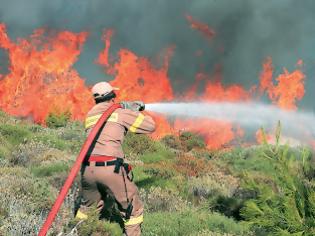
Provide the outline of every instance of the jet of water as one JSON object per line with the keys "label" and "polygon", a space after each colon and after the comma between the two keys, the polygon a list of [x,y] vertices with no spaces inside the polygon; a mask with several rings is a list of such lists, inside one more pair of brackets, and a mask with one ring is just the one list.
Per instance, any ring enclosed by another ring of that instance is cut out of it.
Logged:
{"label": "jet of water", "polygon": [[161,113],[165,115],[170,116],[189,118],[206,118],[225,121],[239,124],[246,128],[258,128],[262,127],[267,128],[273,127],[280,120],[283,128],[283,129],[295,138],[301,139],[307,133],[314,137],[315,135],[315,115],[311,112],[291,111],[283,110],[275,106],[252,102],[242,103],[220,102],[210,102],[206,103],[200,102],[194,103],[160,103],[146,104],[146,109],[150,111]]}

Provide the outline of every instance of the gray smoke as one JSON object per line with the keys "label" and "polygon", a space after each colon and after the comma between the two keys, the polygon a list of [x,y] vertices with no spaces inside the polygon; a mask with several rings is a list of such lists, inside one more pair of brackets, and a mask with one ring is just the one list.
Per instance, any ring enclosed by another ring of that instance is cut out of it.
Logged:
{"label": "gray smoke", "polygon": [[[200,71],[212,73],[216,64],[221,64],[223,68],[223,84],[241,83],[247,88],[257,83],[262,62],[266,56],[272,56],[277,74],[282,73],[282,67],[286,67],[290,70],[294,70],[294,65],[301,57],[305,62],[305,72],[308,78],[306,83],[307,91],[306,96],[301,105],[314,110],[313,93],[315,86],[315,56],[313,44],[315,36],[314,26],[315,18],[315,1],[311,0],[298,1],[294,0],[276,0],[272,1],[250,0],[157,0],[139,0],[135,1],[127,0],[78,0],[74,1],[64,0],[0,0],[0,22],[7,23],[9,34],[12,38],[24,37],[30,34],[35,28],[44,27],[61,30],[66,29],[78,32],[85,30],[90,31],[90,36],[84,47],[83,53],[75,66],[81,75],[90,83],[110,78],[103,73],[102,68],[94,64],[95,59],[102,48],[101,33],[104,28],[114,28],[116,33],[112,41],[111,53],[115,54],[119,48],[125,47],[143,56],[147,56],[153,60],[162,50],[170,45],[176,45],[175,53],[172,59],[169,74],[176,91],[183,91],[193,83],[195,74]],[[194,18],[211,26],[217,33],[215,38],[209,43],[201,34],[190,28],[185,18],[185,14],[189,14]],[[0,74],[3,70],[4,57],[0,51]],[[199,49],[204,52],[202,56],[196,58],[195,54]]]}
{"label": "gray smoke", "polygon": [[305,142],[312,140],[315,136],[315,115],[311,112],[306,112],[286,111],[282,110],[277,107],[260,103],[238,103],[216,102],[210,103],[161,103],[147,104],[145,109],[164,114],[170,117],[191,118],[206,118],[210,119],[230,122],[241,125],[242,128],[253,130],[256,130],[262,127],[268,130],[272,127],[276,126],[278,121],[280,121],[285,135],[300,141]]}

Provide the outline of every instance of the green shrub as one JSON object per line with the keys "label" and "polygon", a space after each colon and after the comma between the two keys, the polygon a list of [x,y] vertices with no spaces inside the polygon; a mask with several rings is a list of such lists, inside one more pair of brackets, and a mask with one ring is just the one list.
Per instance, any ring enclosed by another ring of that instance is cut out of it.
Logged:
{"label": "green shrub", "polygon": [[110,223],[107,221],[103,220],[99,220],[99,213],[94,208],[87,212],[88,218],[81,223],[77,227],[79,235],[90,236],[98,236],[102,235],[107,236],[120,236],[122,235],[122,231],[118,223]]}
{"label": "green shrub", "polygon": [[48,146],[49,147],[56,148],[60,150],[64,150],[69,149],[69,144],[65,141],[59,138],[52,134],[36,134],[34,138],[32,139],[36,142],[40,142]]}
{"label": "green shrub", "polygon": [[192,177],[188,179],[188,185],[192,194],[193,193],[194,196],[200,196],[204,198],[215,197],[219,196],[232,197],[239,185],[239,180],[234,177],[230,175],[226,175],[220,172],[211,172],[206,175],[198,177]]}
{"label": "green shrub", "polygon": [[0,135],[3,136],[4,139],[11,144],[16,145],[17,145],[23,142],[28,138],[30,138],[31,134],[31,133],[25,126],[17,125],[4,124],[0,124]]}
{"label": "green shrub", "polygon": [[315,235],[315,186],[313,178],[309,178],[309,173],[314,171],[310,163],[313,158],[311,152],[306,149],[299,150],[298,152],[294,151],[287,145],[283,146],[280,145],[280,137],[281,127],[279,122],[276,132],[275,139],[275,145],[269,145],[265,142],[263,151],[260,154],[261,158],[266,160],[271,163],[270,181],[261,181],[253,172],[245,174],[244,185],[249,189],[257,193],[256,197],[245,202],[245,206],[241,209],[241,213],[255,232],[259,235]]}
{"label": "green shrub", "polygon": [[217,213],[212,213],[201,211],[186,210],[181,212],[162,212],[146,213],[144,218],[143,231],[143,236],[154,236],[165,235],[169,236],[186,235],[191,235],[204,230],[210,230],[213,232],[228,233],[240,236],[250,235],[250,232],[247,227],[237,223],[231,219],[228,218]]}
{"label": "green shrub", "polygon": [[181,197],[178,192],[175,191],[170,189],[163,189],[160,187],[152,187],[146,191],[142,189],[140,192],[141,198],[144,202],[146,211],[152,212],[161,211],[170,211],[168,212],[184,210],[187,206],[187,202],[181,198]]}
{"label": "green shrub", "polygon": [[161,140],[162,143],[164,144],[168,147],[173,149],[177,149],[178,150],[182,148],[182,145],[180,141],[179,137],[172,135],[168,135],[164,136]]}
{"label": "green shrub", "polygon": [[63,171],[68,171],[69,167],[69,166],[64,163],[60,163],[56,162],[58,163],[49,164],[41,166],[35,166],[31,168],[31,172],[37,177],[41,177],[50,176],[56,173],[65,172]]}
{"label": "green shrub", "polygon": [[34,140],[27,142],[19,145],[14,149],[9,157],[9,160],[11,164],[16,165],[28,166],[38,155],[40,155],[48,149],[47,145],[44,144],[40,142],[36,142]]}
{"label": "green shrub", "polygon": [[271,145],[269,151],[264,153],[266,158],[273,162],[275,173],[273,176],[274,186],[269,183],[264,183],[256,179],[249,175],[246,181],[247,187],[258,193],[257,198],[249,200],[245,203],[245,207],[241,211],[243,217],[247,220],[254,230],[258,232],[262,230],[268,235],[289,235],[293,234],[314,235],[315,231],[315,185],[305,177],[305,168],[309,162],[305,156],[302,162],[296,162],[293,158],[289,158],[289,148],[278,147],[277,145],[273,147]]}
{"label": "green shrub", "polygon": [[174,166],[174,169],[185,176],[200,176],[205,175],[209,173],[213,170],[213,168],[210,162],[204,159],[200,159],[196,158],[193,156],[185,154],[182,154],[177,157],[176,162]]}
{"label": "green shrub", "polygon": [[64,112],[60,114],[52,113],[50,113],[47,117],[45,121],[47,126],[50,128],[54,128],[65,127],[69,121],[71,117],[71,113],[69,112]]}
{"label": "green shrub", "polygon": [[152,152],[146,152],[141,156],[138,158],[145,163],[157,163],[163,161],[170,161],[170,162],[174,161],[176,156],[175,153],[170,150],[163,145],[158,143],[155,144],[156,151]]}
{"label": "green shrub", "polygon": [[205,144],[204,139],[196,134],[189,132],[184,132],[180,134],[179,138],[182,144],[182,145],[186,151],[189,151],[193,149],[194,148],[204,148],[205,146]]}
{"label": "green shrub", "polygon": [[156,144],[156,142],[146,135],[140,134],[128,133],[125,138],[123,145],[123,148],[126,155],[129,159],[136,159],[137,157],[146,153],[152,153],[157,151],[158,150]]}

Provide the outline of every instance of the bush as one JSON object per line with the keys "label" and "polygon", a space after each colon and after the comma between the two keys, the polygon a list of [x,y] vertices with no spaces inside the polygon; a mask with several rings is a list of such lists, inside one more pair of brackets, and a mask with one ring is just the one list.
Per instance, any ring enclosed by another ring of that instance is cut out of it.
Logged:
{"label": "bush", "polygon": [[126,155],[129,159],[137,159],[137,157],[146,153],[153,153],[157,151],[158,150],[156,144],[151,138],[146,135],[142,134],[137,134],[131,133],[129,132],[126,136],[123,144],[123,148]]}
{"label": "bush", "polygon": [[217,213],[212,213],[201,211],[186,210],[179,212],[159,212],[149,213],[145,214],[144,222],[143,227],[143,236],[151,236],[166,235],[170,236],[185,235],[192,235],[197,232],[201,232],[206,230],[210,230],[213,232],[227,233],[235,235],[241,235],[243,236],[251,234],[247,227],[237,223],[233,220],[221,215]]}
{"label": "bush", "polygon": [[64,163],[60,163],[56,162],[58,163],[49,164],[42,166],[35,166],[31,168],[31,172],[37,177],[43,177],[50,176],[56,173],[65,172],[63,171],[68,171],[69,167]]}
{"label": "bush", "polygon": [[168,147],[173,149],[177,149],[178,150],[182,148],[182,146],[180,140],[177,136],[171,135],[168,135],[164,136],[161,140],[161,142],[167,146]]}
{"label": "bush", "polygon": [[209,161],[208,161],[204,159],[199,159],[192,156],[190,155],[184,154],[178,156],[176,162],[174,166],[174,169],[185,176],[201,176],[207,174],[211,172],[213,168]]}
{"label": "bush", "polygon": [[[81,223],[82,224],[77,224],[77,230],[79,235],[90,236],[98,236],[102,235],[107,236],[120,236],[122,235],[122,231],[118,223],[110,223],[107,221],[103,220],[99,220],[99,212],[93,208],[88,212],[87,211],[88,218]],[[78,219],[77,221],[73,223],[78,223]]]}
{"label": "bush", "polygon": [[8,142],[13,145],[17,145],[23,142],[28,138],[31,136],[31,132],[26,128],[23,126],[19,125],[19,126],[7,124],[0,124],[0,135]]}
{"label": "bush", "polygon": [[168,179],[174,176],[175,176],[176,172],[174,169],[173,165],[169,164],[166,162],[158,162],[160,163],[146,165],[143,172],[156,178]]}
{"label": "bush", "polygon": [[190,132],[184,132],[180,134],[179,138],[181,142],[183,147],[184,147],[185,151],[189,151],[193,149],[194,148],[205,148],[206,145],[205,144],[204,139],[200,136],[197,135]]}
{"label": "bush", "polygon": [[172,162],[175,160],[175,156],[176,156],[173,152],[168,149],[163,145],[159,144],[155,144],[155,145],[157,149],[155,152],[147,153],[146,153],[139,157],[139,159],[145,163],[150,163],[167,162]]}
{"label": "bush", "polygon": [[312,158],[311,153],[303,148],[298,155],[293,155],[288,146],[280,146],[278,141],[280,136],[276,136],[276,146],[264,144],[264,149],[261,153],[261,158],[267,160],[274,167],[267,171],[271,173],[270,180],[261,182],[261,178],[257,178],[257,174],[253,173],[247,173],[244,179],[244,186],[252,191],[257,193],[256,197],[245,202],[245,206],[241,210],[241,214],[258,234],[269,235],[315,235],[315,188],[314,181],[308,177],[312,167],[310,167],[310,162]]}
{"label": "bush", "polygon": [[226,175],[220,172],[210,172],[209,174],[199,177],[192,177],[188,179],[188,185],[190,189],[191,193],[193,193],[195,197],[196,196],[197,196],[205,198],[221,196],[228,197],[232,197],[239,185],[239,180],[234,177],[230,175]]}
{"label": "bush", "polygon": [[163,189],[160,187],[152,187],[147,191],[141,189],[140,194],[141,198],[144,202],[146,211],[152,212],[161,211],[170,211],[168,212],[184,210],[187,206],[187,202],[182,199],[179,195],[180,194],[174,191],[175,190],[167,189]]}
{"label": "bush", "polygon": [[40,155],[48,149],[48,146],[40,142],[31,141],[19,145],[16,148],[12,153],[9,159],[10,163],[14,165],[19,165],[26,166],[30,164],[34,160],[36,156]]}
{"label": "bush", "polygon": [[42,133],[44,134],[36,134],[33,139],[36,142],[40,142],[52,148],[56,148],[60,150],[65,150],[70,148],[68,143],[66,141],[62,140],[55,135],[51,134],[46,134]]}
{"label": "bush", "polygon": [[47,117],[45,121],[47,126],[50,128],[56,128],[65,127],[69,121],[71,117],[71,113],[69,112],[66,112],[58,114],[54,113],[50,113]]}

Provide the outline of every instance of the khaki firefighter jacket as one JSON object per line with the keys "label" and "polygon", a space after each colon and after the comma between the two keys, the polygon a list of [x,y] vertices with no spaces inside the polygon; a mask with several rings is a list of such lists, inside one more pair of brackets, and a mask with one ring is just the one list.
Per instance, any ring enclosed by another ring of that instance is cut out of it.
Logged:
{"label": "khaki firefighter jacket", "polygon": [[[97,139],[91,155],[103,155],[108,156],[119,157],[123,158],[124,154],[122,148],[122,143],[127,132],[130,131],[130,132],[143,134],[152,133],[155,129],[155,123],[151,117],[147,115],[127,109],[118,108],[109,118],[106,123],[101,133]],[[113,103],[111,102],[109,103],[104,102],[97,104],[88,112],[87,117],[85,121],[85,127],[88,133],[93,127],[101,116]]]}

